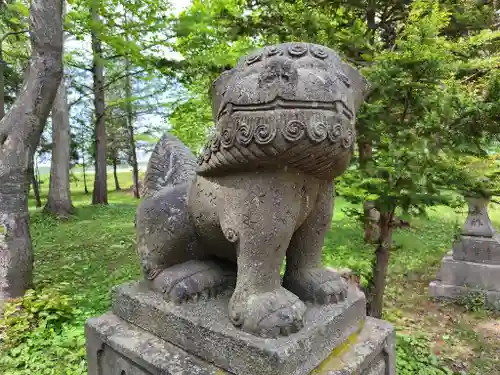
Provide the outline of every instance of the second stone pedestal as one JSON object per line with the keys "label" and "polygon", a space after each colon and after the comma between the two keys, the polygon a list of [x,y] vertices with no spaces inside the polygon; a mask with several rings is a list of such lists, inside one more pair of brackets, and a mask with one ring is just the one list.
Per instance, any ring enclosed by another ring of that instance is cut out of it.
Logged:
{"label": "second stone pedestal", "polygon": [[438,299],[456,301],[474,295],[481,295],[486,306],[496,310],[500,310],[500,264],[491,264],[458,260],[454,258],[451,252],[443,258],[439,272],[435,281],[431,282],[429,286],[429,292],[430,296]]}
{"label": "second stone pedestal", "polygon": [[461,238],[453,244],[453,251],[449,252],[442,260],[440,269],[435,281],[431,282],[429,286],[429,296],[439,299],[456,301],[474,295],[483,296],[485,305],[496,310],[500,310],[500,236],[496,234],[487,211],[488,199],[468,198],[469,208],[469,214],[463,229]]}

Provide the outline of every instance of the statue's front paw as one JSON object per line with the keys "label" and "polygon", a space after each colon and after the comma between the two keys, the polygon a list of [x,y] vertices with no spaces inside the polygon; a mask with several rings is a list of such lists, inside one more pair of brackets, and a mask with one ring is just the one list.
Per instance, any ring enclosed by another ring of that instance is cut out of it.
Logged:
{"label": "statue's front paw", "polygon": [[342,302],[346,298],[348,286],[346,281],[342,278],[340,274],[328,268],[319,267],[317,268],[309,268],[290,271],[287,270],[283,283],[284,287],[298,296],[305,301],[309,301],[320,304],[329,304]]}
{"label": "statue's front paw", "polygon": [[210,261],[203,261],[193,260],[170,267],[162,271],[152,282],[152,287],[163,294],[165,299],[170,302],[178,304],[190,301],[197,301],[199,298],[206,299],[213,297],[226,288],[231,281],[231,276],[215,263]]}
{"label": "statue's front paw", "polygon": [[274,338],[281,336],[287,336],[300,330],[303,326],[303,317],[306,307],[302,301],[295,295],[283,288],[280,288],[271,292],[250,295],[246,298],[239,295],[237,290],[231,300],[229,311],[231,320],[235,326],[239,327],[244,331],[261,337]]}

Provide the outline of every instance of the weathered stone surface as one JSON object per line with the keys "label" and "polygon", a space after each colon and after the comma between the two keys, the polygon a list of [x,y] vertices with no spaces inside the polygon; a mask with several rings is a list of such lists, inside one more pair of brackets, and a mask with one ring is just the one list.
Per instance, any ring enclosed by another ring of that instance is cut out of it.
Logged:
{"label": "weathered stone surface", "polygon": [[500,291],[500,265],[478,263],[454,260],[451,256],[448,255],[443,258],[439,272],[436,278],[444,284],[449,285],[464,286],[476,289],[481,289],[487,291]]}
{"label": "weathered stone surface", "polygon": [[465,197],[468,204],[468,215],[462,233],[463,235],[468,236],[492,237],[495,235],[495,231],[488,213],[488,206],[490,199],[485,198]]}
{"label": "weathered stone surface", "polygon": [[354,374],[367,375],[396,375],[395,333],[393,327],[389,323],[379,320],[371,318],[367,318],[366,322],[358,336],[351,336],[347,342],[338,348],[319,366],[310,375],[350,375]]}
{"label": "weathered stone surface", "polygon": [[496,235],[491,238],[486,237],[466,236],[462,236],[460,240],[455,242],[453,248],[453,259],[472,262],[492,264],[500,265],[500,235]]}
{"label": "weathered stone surface", "polygon": [[258,337],[241,331],[234,327],[229,318],[228,307],[231,291],[221,294],[216,298],[176,305],[163,299],[161,295],[151,290],[143,283],[132,283],[116,287],[113,292],[113,312],[120,317],[137,326],[156,335],[161,338],[226,370],[242,375],[292,375],[307,374],[324,360],[331,351],[359,329],[360,325],[365,318],[365,296],[352,286],[345,301],[339,304],[321,305],[308,304],[304,317],[304,328],[298,333],[285,337],[275,339]]}
{"label": "weathered stone surface", "polygon": [[440,281],[432,281],[429,286],[429,295],[434,298],[441,300],[446,300],[455,301],[473,295],[483,295],[485,306],[500,311],[500,291],[490,291],[479,289],[462,286],[444,284]]}
{"label": "weathered stone surface", "polygon": [[187,353],[173,345],[164,341],[149,333],[127,323],[113,314],[107,314],[97,318],[88,319],[86,326],[86,342],[88,366],[88,375],[223,375],[224,372],[194,356]]}
{"label": "weathered stone surface", "polygon": [[216,130],[199,159],[199,173],[205,175],[225,173],[231,170],[254,169],[263,166],[278,169],[286,166],[323,179],[335,177],[344,171],[345,164],[350,158],[355,136],[354,124],[356,112],[363,99],[366,84],[358,71],[342,61],[335,51],[319,45],[304,43],[285,43],[259,49],[241,59],[235,68],[223,75],[214,85],[214,119],[216,123]]}
{"label": "weathered stone surface", "polygon": [[[347,284],[338,273],[322,266],[321,259],[325,235],[330,228],[334,201],[333,177],[341,175],[349,165],[355,141],[354,125],[357,111],[364,99],[367,83],[358,70],[343,62],[335,51],[318,45],[305,43],[285,43],[264,48],[242,58],[235,68],[225,73],[214,83],[212,92],[215,132],[196,163],[194,155],[177,138],[166,134],[156,146],[146,171],[145,198],[138,208],[136,217],[138,250],[144,274],[151,288],[162,295],[166,300],[181,304],[204,296],[213,296],[228,285],[236,283],[227,310],[232,323],[242,331],[261,337],[287,336],[302,329],[308,301],[328,306],[341,303],[346,297]],[[287,267],[282,283],[279,273],[286,255]]]}
{"label": "weathered stone surface", "polygon": [[[208,363],[145,331],[126,322],[112,314],[107,314],[98,318],[92,318],[87,323],[86,328],[89,375],[218,375],[231,374]],[[360,332],[351,336],[345,345],[331,353],[328,357],[311,375],[350,375],[354,374],[369,375],[395,375],[394,331],[390,325],[382,321],[368,317]],[[258,370],[251,375],[262,375]]]}

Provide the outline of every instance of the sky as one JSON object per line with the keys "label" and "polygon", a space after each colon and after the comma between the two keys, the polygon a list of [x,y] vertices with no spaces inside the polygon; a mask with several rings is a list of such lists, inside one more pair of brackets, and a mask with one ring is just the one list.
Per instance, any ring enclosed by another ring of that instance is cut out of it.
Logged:
{"label": "sky", "polygon": [[191,1],[192,0],[171,0],[171,2],[174,8],[174,12],[176,13],[178,12],[189,5]]}

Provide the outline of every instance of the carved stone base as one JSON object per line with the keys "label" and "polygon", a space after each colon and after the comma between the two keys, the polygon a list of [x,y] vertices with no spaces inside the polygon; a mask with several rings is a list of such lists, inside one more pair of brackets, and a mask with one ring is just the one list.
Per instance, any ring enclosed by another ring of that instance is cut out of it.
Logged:
{"label": "carved stone base", "polygon": [[437,276],[437,280],[430,283],[429,288],[429,292],[430,296],[438,299],[449,300],[457,300],[472,294],[478,294],[483,295],[487,306],[500,310],[500,264],[493,264],[479,263],[467,261],[457,260],[449,253],[443,258],[439,272]]}
{"label": "carved stone base", "polygon": [[[200,375],[249,374],[242,372],[227,372],[163,340],[152,334],[126,322],[113,314],[109,313],[101,317],[89,319],[86,326],[87,348],[89,375]],[[394,332],[392,326],[386,322],[371,318],[367,318],[360,331],[350,336],[344,344],[330,353],[327,359],[309,374],[314,375],[343,375],[348,374],[371,375],[395,375],[395,361]],[[258,375],[265,374],[255,367],[251,375]],[[218,350],[223,351],[228,349],[218,344]],[[290,374],[306,374],[303,372],[295,372]],[[282,374],[281,371],[273,374]]]}
{"label": "carved stone base", "polygon": [[500,265],[500,235],[496,235],[492,237],[462,236],[460,240],[455,242],[453,248],[453,257],[455,260],[459,260],[479,263],[494,264]]}
{"label": "carved stone base", "polygon": [[444,284],[440,281],[432,281],[429,286],[429,295],[434,298],[441,300],[457,301],[458,300],[473,295],[483,296],[484,300],[484,305],[492,309],[500,311],[500,291],[491,291],[476,289],[468,287]]}
{"label": "carved stone base", "polygon": [[228,371],[243,375],[267,374],[272,375],[298,375],[307,374],[324,360],[331,351],[343,343],[347,338],[358,330],[366,315],[364,295],[353,284],[346,299],[343,303],[325,306],[309,305],[304,320],[304,327],[296,334],[276,339],[265,339],[244,332],[234,327],[229,318],[227,309],[231,294],[229,290],[213,299],[176,305],[165,302],[161,295],[151,290],[140,281],[116,287],[113,292],[113,312],[123,319],[159,337]]}

